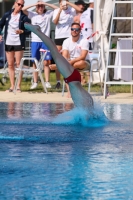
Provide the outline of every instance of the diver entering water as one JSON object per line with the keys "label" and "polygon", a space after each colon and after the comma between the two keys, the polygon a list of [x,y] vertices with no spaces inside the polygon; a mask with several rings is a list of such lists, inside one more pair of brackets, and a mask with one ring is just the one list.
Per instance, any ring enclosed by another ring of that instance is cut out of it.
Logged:
{"label": "diver entering water", "polygon": [[[30,24],[26,23],[25,24],[25,28],[33,32],[40,37],[43,42],[49,47],[50,51],[58,69],[60,72],[64,77],[65,78],[67,78],[73,73],[74,69],[68,61],[59,53],[57,48],[53,41],[43,33],[40,30],[39,26],[34,26]],[[69,82],[69,85],[71,96],[73,100],[75,106],[81,108],[85,109],[89,111],[93,108],[93,99],[91,95],[85,90],[84,89],[79,81],[71,81],[73,82]]]}

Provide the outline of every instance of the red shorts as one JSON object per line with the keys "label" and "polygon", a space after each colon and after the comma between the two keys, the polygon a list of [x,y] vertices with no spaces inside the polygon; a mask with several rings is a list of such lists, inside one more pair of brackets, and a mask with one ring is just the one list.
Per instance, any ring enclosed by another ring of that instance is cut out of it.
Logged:
{"label": "red shorts", "polygon": [[79,72],[78,72],[75,68],[73,72],[68,78],[64,78],[64,81],[67,83],[75,81],[77,81],[81,82],[81,76]]}

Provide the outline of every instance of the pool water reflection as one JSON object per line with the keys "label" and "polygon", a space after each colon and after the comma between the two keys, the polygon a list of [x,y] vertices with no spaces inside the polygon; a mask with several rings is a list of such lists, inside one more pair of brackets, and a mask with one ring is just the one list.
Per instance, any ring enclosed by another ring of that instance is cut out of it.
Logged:
{"label": "pool water reflection", "polygon": [[133,192],[132,188],[133,182],[133,123],[133,105],[120,105],[106,104],[103,106],[104,112],[109,120],[102,126],[91,127],[84,126],[75,122],[75,124],[53,124],[54,119],[60,114],[62,118],[66,117],[66,111],[70,112],[73,108],[73,104],[55,104],[23,103],[0,103],[0,199],[29,199],[49,200],[56,199],[90,199],[110,199],[133,199]]}

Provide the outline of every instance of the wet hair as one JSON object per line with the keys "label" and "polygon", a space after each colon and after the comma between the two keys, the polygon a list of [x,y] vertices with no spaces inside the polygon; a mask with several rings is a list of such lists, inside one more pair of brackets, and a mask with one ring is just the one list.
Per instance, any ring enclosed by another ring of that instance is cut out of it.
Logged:
{"label": "wet hair", "polygon": [[79,26],[81,28],[80,24],[75,22],[71,24],[71,27],[75,25]]}

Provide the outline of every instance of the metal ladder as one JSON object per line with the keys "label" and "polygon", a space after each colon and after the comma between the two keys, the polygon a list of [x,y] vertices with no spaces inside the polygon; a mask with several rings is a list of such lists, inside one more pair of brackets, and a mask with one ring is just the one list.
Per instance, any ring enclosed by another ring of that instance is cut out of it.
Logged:
{"label": "metal ladder", "polygon": [[[133,66],[123,65],[112,65],[111,62],[111,53],[126,52],[133,52],[133,49],[119,49],[121,50],[116,49],[112,49],[112,38],[115,37],[128,37],[127,39],[133,40],[133,12],[133,0],[129,1],[124,0],[120,1],[114,0],[113,5],[113,11],[111,21],[110,31],[109,40],[109,46],[107,54],[107,60],[105,72],[104,90],[104,97],[107,98],[108,89],[107,88],[108,85],[133,85],[133,81],[126,81],[128,82],[120,81],[109,81],[108,74],[109,76],[109,69],[114,68],[121,68],[119,69],[125,68],[125,69],[129,68],[133,68]],[[114,26],[115,20],[131,20],[131,32],[129,33],[114,33]],[[129,17],[116,17],[116,6],[119,4],[131,4],[131,16]],[[132,91],[132,86],[131,88],[131,93]]]}

